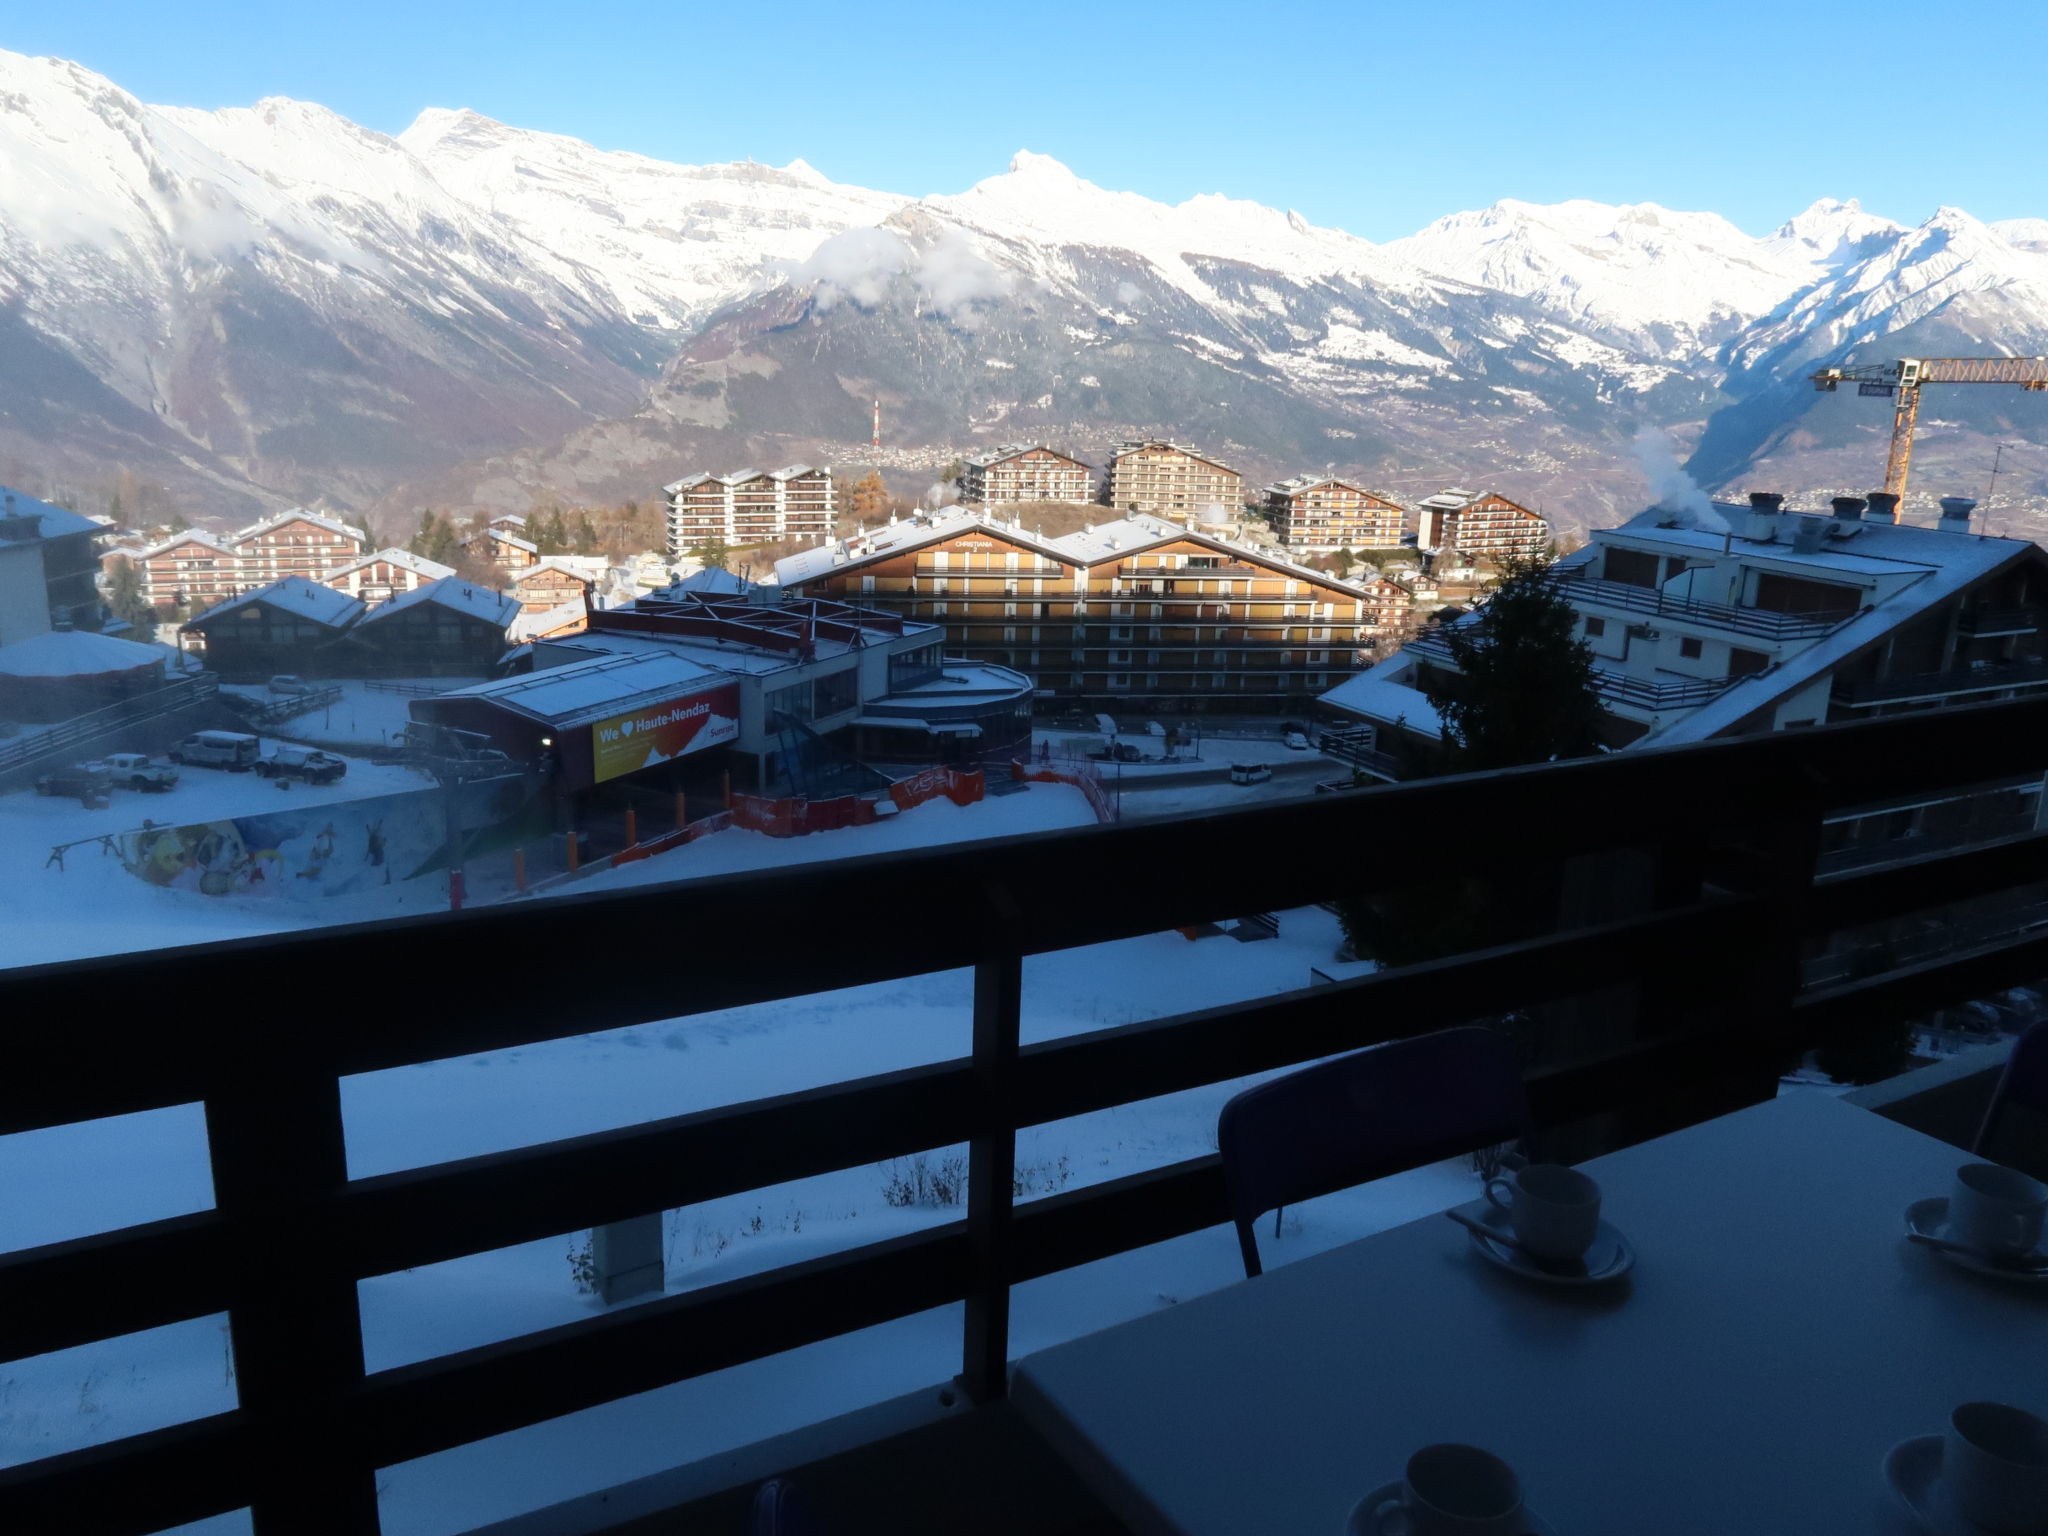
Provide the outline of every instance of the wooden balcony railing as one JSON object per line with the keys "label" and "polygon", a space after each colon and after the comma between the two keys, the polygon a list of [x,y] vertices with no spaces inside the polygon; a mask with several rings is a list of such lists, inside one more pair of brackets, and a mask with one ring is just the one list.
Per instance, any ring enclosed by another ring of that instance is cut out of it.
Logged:
{"label": "wooden balcony railing", "polygon": [[[1605,1022],[1589,1034],[1578,1014],[1529,1076],[1542,1126],[1599,1126],[1618,1145],[1772,1096],[1786,1053],[2048,973],[2048,936],[1995,939],[1875,977],[1801,991],[1801,947],[1814,935],[2038,880],[2048,832],[1822,878],[1814,870],[1823,816],[1844,806],[2038,772],[2048,765],[2048,700],[2028,700],[1109,826],[1,972],[0,1135],[196,1101],[204,1105],[216,1202],[210,1210],[0,1256],[0,1361],[226,1311],[237,1370],[237,1409],[0,1471],[0,1530],[139,1533],[247,1506],[262,1536],[376,1531],[376,1469],[964,1298],[962,1382],[979,1399],[1002,1394],[1012,1285],[1225,1221],[1219,1160],[1208,1156],[1019,1204],[1011,1198],[1016,1130],[1491,1015],[1599,994]],[[344,1147],[341,1078],[353,1074],[955,968],[973,967],[972,1052],[964,1058],[445,1164],[351,1180]],[[972,1149],[964,1220],[399,1368],[366,1372],[356,1282],[379,1275],[962,1141]],[[1020,1047],[1023,957],[1409,883],[1420,868],[1564,892],[1535,937],[1354,980]],[[689,966],[504,965],[505,955],[674,954],[678,934],[702,960]],[[405,980],[398,1007],[365,1008],[358,988],[302,984],[366,966]],[[265,1009],[220,1006],[232,994],[293,998],[289,1027]],[[804,936],[756,964],[762,933]],[[1632,1017],[1611,1018],[1616,991],[1636,998]]]}

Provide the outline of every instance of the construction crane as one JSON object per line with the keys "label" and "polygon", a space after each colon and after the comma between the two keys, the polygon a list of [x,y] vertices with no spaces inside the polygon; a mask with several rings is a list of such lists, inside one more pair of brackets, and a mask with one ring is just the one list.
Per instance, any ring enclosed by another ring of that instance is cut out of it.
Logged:
{"label": "construction crane", "polygon": [[1843,382],[1857,383],[1859,395],[1895,397],[1895,416],[1883,489],[1903,499],[1907,488],[1921,386],[1930,383],[1988,383],[2014,385],[2032,391],[2048,391],[2048,357],[2021,357],[1900,359],[1896,362],[1824,369],[1810,376],[1817,390],[1832,392]]}

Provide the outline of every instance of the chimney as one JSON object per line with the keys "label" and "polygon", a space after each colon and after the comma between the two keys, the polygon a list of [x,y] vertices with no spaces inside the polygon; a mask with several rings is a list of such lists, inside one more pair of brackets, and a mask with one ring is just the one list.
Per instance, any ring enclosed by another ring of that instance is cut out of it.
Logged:
{"label": "chimney", "polygon": [[1897,509],[1900,498],[1898,494],[1881,491],[1870,493],[1867,499],[1868,503],[1867,519],[1875,523],[1894,524],[1898,522]]}
{"label": "chimney", "polygon": [[1746,537],[1758,542],[1771,542],[1780,526],[1783,495],[1778,493],[1752,492],[1748,496],[1750,511]]}
{"label": "chimney", "polygon": [[1826,518],[1802,515],[1794,518],[1793,550],[1797,553],[1810,554],[1820,552],[1831,524]]}
{"label": "chimney", "polygon": [[1832,498],[1831,503],[1834,517],[1840,522],[1858,522],[1862,519],[1866,503],[1863,498],[1845,496]]}
{"label": "chimney", "polygon": [[1970,518],[1977,504],[1974,498],[1950,496],[1940,498],[1941,516],[1937,524],[1940,531],[1966,534],[1971,531]]}

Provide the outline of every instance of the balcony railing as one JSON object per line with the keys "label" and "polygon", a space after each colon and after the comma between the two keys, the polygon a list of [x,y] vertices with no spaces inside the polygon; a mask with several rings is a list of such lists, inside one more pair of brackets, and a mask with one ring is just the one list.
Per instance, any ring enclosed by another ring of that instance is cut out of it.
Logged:
{"label": "balcony railing", "polygon": [[1761,609],[1675,599],[1656,590],[1619,582],[1588,578],[1559,578],[1554,585],[1571,604],[1611,608],[1778,640],[1818,637],[1829,634],[1856,614],[1780,613]]}
{"label": "balcony railing", "polygon": [[1960,634],[1977,638],[2037,633],[2043,626],[2044,610],[2038,607],[1966,607],[1958,615],[1958,630]]}
{"label": "balcony railing", "polygon": [[[1665,673],[1669,681],[1635,675],[1595,663],[1594,684],[1603,697],[1640,708],[1657,710],[1695,706],[1710,701],[1742,679],[1735,676],[1716,678],[1677,678]],[[1444,664],[1455,665],[1451,647],[1441,635],[1431,633],[1408,642],[1404,649],[1421,657]]]}
{"label": "balcony railing", "polygon": [[1836,685],[1836,696],[1851,707],[1865,707],[1883,703],[1941,699],[1978,694],[1989,694],[2048,685],[2048,658],[2030,658],[2018,661]]}
{"label": "balcony railing", "polygon": [[[90,1030],[16,1026],[5,1035],[0,1135],[193,1102],[204,1104],[216,1204],[197,1213],[0,1256],[0,1361],[226,1311],[240,1403],[234,1410],[0,1471],[0,1526],[17,1531],[145,1532],[248,1506],[258,1535],[353,1536],[378,1530],[376,1469],[963,1299],[962,1382],[977,1400],[1003,1394],[1012,1285],[1227,1221],[1220,1161],[1211,1155],[1020,1204],[1012,1200],[1016,1131],[1491,1015],[1632,990],[1641,1024],[1618,1023],[1528,1076],[1536,1122],[1627,1143],[1773,1096],[1786,1055],[2048,973],[2048,937],[2031,932],[1819,990],[1798,989],[1801,946],[1821,934],[2038,880],[2048,832],[1821,880],[1813,872],[1821,825],[1830,810],[2048,768],[2048,700],[2033,700],[1412,784],[1164,819],[0,972],[0,1018],[73,1019],[94,999],[148,997],[149,1008],[94,1007]],[[970,1056],[638,1125],[370,1178],[349,1178],[340,1082],[344,1076],[961,967],[974,970]],[[366,1374],[358,1280],[964,1141],[972,1147],[964,1220],[437,1358]],[[1572,881],[1612,900],[1502,946],[1296,992],[1020,1046],[1023,957],[1410,884],[1424,868],[1539,890],[1581,860],[1647,871],[1646,881]],[[679,932],[705,960],[690,967],[504,965],[506,954],[670,953]],[[357,973],[370,956],[379,975],[405,977],[402,1006],[364,1008],[358,989],[302,982]],[[240,996],[292,998],[289,1028],[265,1010],[221,1007],[224,976]],[[804,936],[757,964],[762,933]],[[1371,857],[1274,857],[1287,850],[1369,850]],[[913,921],[847,922],[849,912],[893,913]]]}

